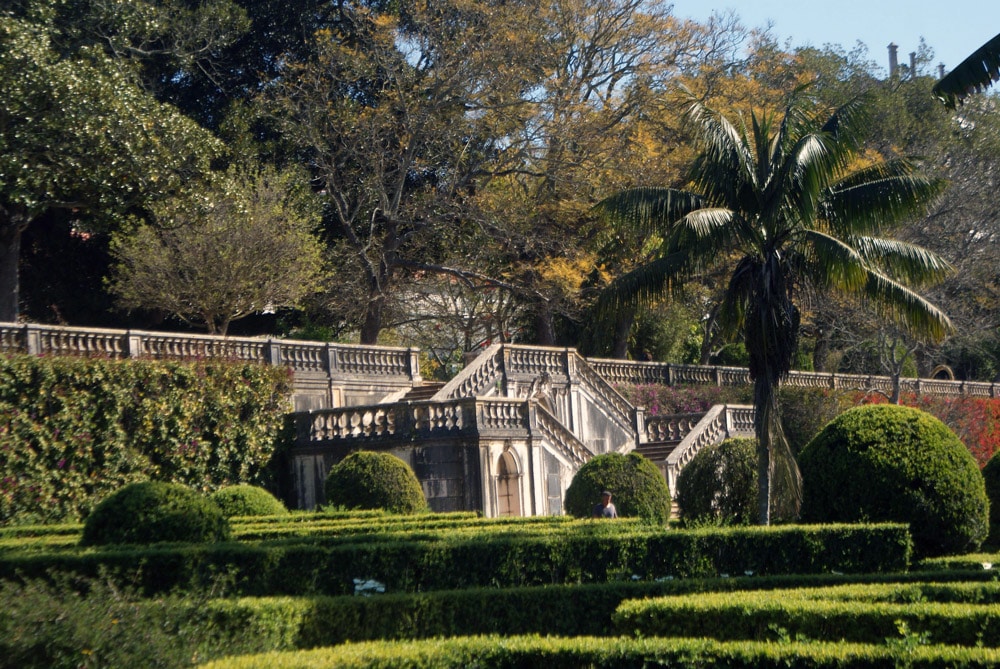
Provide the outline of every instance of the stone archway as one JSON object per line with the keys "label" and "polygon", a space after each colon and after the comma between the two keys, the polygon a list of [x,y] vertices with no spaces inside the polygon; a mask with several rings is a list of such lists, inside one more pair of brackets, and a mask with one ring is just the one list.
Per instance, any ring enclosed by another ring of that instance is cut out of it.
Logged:
{"label": "stone archway", "polygon": [[510,451],[506,451],[500,455],[497,464],[497,473],[496,484],[497,492],[498,516],[521,516],[520,491],[520,481],[521,477],[516,458]]}

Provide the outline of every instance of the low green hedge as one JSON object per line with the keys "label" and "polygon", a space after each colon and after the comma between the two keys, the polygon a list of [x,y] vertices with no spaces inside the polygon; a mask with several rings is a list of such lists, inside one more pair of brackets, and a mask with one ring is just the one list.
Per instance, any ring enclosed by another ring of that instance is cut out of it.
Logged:
{"label": "low green hedge", "polygon": [[305,594],[346,594],[354,591],[354,579],[374,579],[384,584],[389,592],[596,582],[635,577],[642,579],[703,577],[716,575],[898,572],[907,570],[910,547],[908,529],[902,525],[841,525],[734,528],[670,531],[638,525],[624,532],[611,528],[615,523],[580,523],[588,532],[525,535],[484,532],[472,536],[451,538],[442,531],[428,540],[346,542],[331,538],[254,544],[160,545],[146,548],[64,551],[47,554],[7,554],[0,557],[0,578],[44,577],[51,572],[73,572],[94,577],[102,568],[118,578],[138,579],[145,592],[161,592],[176,587],[193,587],[219,573],[231,574],[239,593],[251,595]]}
{"label": "low green hedge", "polygon": [[625,581],[597,584],[512,588],[482,588],[368,596],[311,597],[255,597],[213,600],[191,613],[220,633],[243,633],[270,640],[268,647],[276,650],[317,647],[357,641],[413,639],[488,634],[529,634],[609,636],[618,634],[612,617],[623,600],[698,593],[733,592],[752,601],[756,590],[792,591],[810,585],[815,592],[829,592],[828,598],[852,596],[853,601],[864,601],[864,597],[880,601],[911,602],[923,597],[937,601],[992,603],[1000,599],[1000,585],[993,583],[884,583],[884,579],[939,578],[939,574],[862,576],[875,585],[829,588],[859,576],[829,575],[659,581]]}
{"label": "low green hedge", "polygon": [[926,584],[844,586],[833,588],[713,593],[624,601],[613,616],[616,629],[623,634],[646,636],[679,637],[696,636],[709,629],[718,640],[801,638],[829,641],[846,640],[859,643],[880,643],[899,638],[901,629],[931,643],[1000,646],[1000,588],[994,583],[980,584],[955,584],[930,586]]}
{"label": "low green hedge", "polygon": [[995,667],[1000,661],[1000,651],[994,649],[939,646],[867,645],[840,643],[803,643],[721,642],[705,639],[675,639],[519,637],[488,636],[407,642],[381,642],[350,644],[307,651],[280,652],[222,659],[202,665],[203,669],[319,669],[336,667],[343,669],[442,667],[544,667],[551,669],[590,667],[636,668],[652,666],[785,668],[789,667],[850,669],[891,668],[902,666],[926,668]]}

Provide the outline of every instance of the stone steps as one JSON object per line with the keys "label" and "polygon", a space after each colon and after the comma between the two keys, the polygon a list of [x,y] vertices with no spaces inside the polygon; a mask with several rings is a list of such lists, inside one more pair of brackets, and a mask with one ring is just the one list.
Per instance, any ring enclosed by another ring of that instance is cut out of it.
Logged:
{"label": "stone steps", "polygon": [[668,442],[655,442],[642,444],[635,449],[636,452],[646,457],[654,462],[663,462],[670,455],[680,442],[678,441],[670,441]]}
{"label": "stone steps", "polygon": [[400,399],[403,401],[413,401],[428,400],[442,388],[445,384],[442,382],[423,382],[414,386]]}

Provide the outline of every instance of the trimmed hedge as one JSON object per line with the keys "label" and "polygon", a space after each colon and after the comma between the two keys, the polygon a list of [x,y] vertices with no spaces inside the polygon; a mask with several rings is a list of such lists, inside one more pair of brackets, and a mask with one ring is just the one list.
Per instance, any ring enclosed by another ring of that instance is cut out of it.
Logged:
{"label": "trimmed hedge", "polygon": [[350,454],[331,468],[325,483],[326,500],[328,504],[349,509],[382,509],[394,513],[414,513],[427,509],[427,503],[421,486],[412,469],[401,459],[389,453],[368,451],[358,451]]}
{"label": "trimmed hedge", "polygon": [[804,498],[801,513],[803,522],[852,522],[865,521],[910,522],[916,550],[925,555],[968,552],[976,549],[988,534],[988,505],[982,475],[972,456],[949,428],[930,414],[910,407],[891,405],[867,405],[850,410],[829,423],[801,453],[799,463],[803,478]]}
{"label": "trimmed hedge", "polygon": [[[625,600],[683,594],[746,591],[732,595],[754,600],[755,591],[780,589],[771,595],[779,598],[781,590],[811,586],[815,592],[847,593],[855,601],[879,598],[884,601],[909,602],[924,597],[934,600],[984,604],[997,602],[1000,594],[997,583],[924,583],[919,578],[941,578],[942,574],[873,575],[864,577],[828,574],[818,575],[716,579],[678,579],[670,581],[617,581],[611,583],[512,588],[481,588],[370,596],[311,597],[275,597],[211,600],[193,612],[194,618],[225,634],[242,632],[271,640],[267,647],[276,650],[313,647],[360,641],[412,639],[483,634],[525,634],[618,636],[612,618],[616,610]],[[860,578],[878,585],[833,588],[819,587],[851,582]],[[883,583],[887,579],[914,579],[909,583]]]}
{"label": "trimmed hedge", "polygon": [[983,648],[961,648],[942,646],[867,645],[840,643],[813,643],[719,642],[707,639],[562,638],[487,636],[404,642],[379,642],[344,645],[307,651],[281,652],[222,659],[202,665],[203,669],[245,669],[266,667],[276,669],[323,669],[335,667],[343,669],[442,667],[477,667],[484,669],[507,667],[545,667],[549,669],[577,669],[581,667],[637,668],[652,666],[700,666],[774,668],[781,667],[863,669],[908,666],[926,668],[995,667],[1000,660],[1000,650]]}
{"label": "trimmed hedge", "polygon": [[46,554],[7,554],[0,557],[0,578],[44,578],[48,573],[73,572],[92,577],[105,570],[111,578],[126,579],[149,593],[196,587],[218,573],[232,574],[234,592],[251,595],[304,594],[348,594],[354,591],[354,579],[373,579],[385,584],[387,592],[598,582],[636,577],[647,580],[746,574],[865,573],[906,571],[911,543],[905,525],[788,526],[669,531],[636,525],[626,531],[612,531],[616,523],[579,523],[590,530],[568,533],[514,535],[485,531],[478,535],[450,537],[452,530],[420,540],[346,541],[331,538],[246,545],[236,543],[120,549],[112,551],[63,551]]}
{"label": "trimmed hedge", "polygon": [[179,484],[147,481],[126,486],[101,502],[86,520],[81,541],[82,546],[117,544],[149,544],[161,542],[207,542],[224,541],[230,537],[230,527],[220,508],[205,497]]}
{"label": "trimmed hedge", "polygon": [[601,493],[605,490],[611,491],[618,515],[624,517],[638,517],[665,525],[669,519],[671,504],[670,492],[663,476],[654,463],[640,454],[632,452],[627,454],[607,453],[595,456],[578,470],[566,492],[564,504],[567,513],[579,518],[591,518],[593,508],[601,499]]}
{"label": "trimmed hedge", "polygon": [[[900,638],[900,628],[937,644],[997,646],[1000,642],[1000,593],[996,584],[967,584],[974,587],[910,584],[804,589],[746,592],[705,593],[622,602],[614,616],[615,627],[620,634],[665,637],[696,636],[709,629],[717,640],[804,638],[826,641],[845,640],[860,643],[880,643]],[[927,601],[937,597],[944,601]]]}
{"label": "trimmed hedge", "polygon": [[191,363],[18,355],[0,358],[0,523],[27,523],[76,521],[85,517],[100,500],[126,484],[148,479],[177,482],[204,492],[237,482],[263,482],[290,405],[291,380],[287,369],[252,364],[216,362]]}
{"label": "trimmed hedge", "polygon": [[210,495],[210,500],[218,506],[227,518],[239,516],[272,516],[289,514],[287,508],[266,489],[248,484],[239,484],[234,486],[229,486],[216,491]]}

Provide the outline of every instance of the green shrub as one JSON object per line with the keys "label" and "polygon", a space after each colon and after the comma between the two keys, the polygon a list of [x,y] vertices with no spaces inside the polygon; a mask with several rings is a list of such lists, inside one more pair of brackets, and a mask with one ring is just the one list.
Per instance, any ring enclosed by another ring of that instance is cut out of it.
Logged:
{"label": "green shrub", "polygon": [[494,669],[516,667],[548,667],[552,669],[587,667],[591,669],[633,667],[795,667],[800,669],[867,668],[873,667],[970,668],[995,667],[1000,660],[1000,651],[994,648],[971,648],[910,643],[864,645],[847,643],[838,644],[792,640],[780,644],[769,641],[720,642],[710,639],[671,639],[612,637],[556,637],[493,635],[412,641],[365,642],[298,651],[274,652],[258,655],[229,657],[202,665],[202,669],[246,669],[262,667],[277,669],[376,669],[411,667],[476,667],[480,669]]}
{"label": "green shrub", "polygon": [[754,579],[768,575],[841,573],[866,574],[904,571],[909,567],[910,535],[906,525],[757,526],[668,531],[635,518],[616,522],[570,521],[563,530],[540,527],[520,532],[483,527],[467,532],[451,527],[368,535],[287,537],[271,541],[227,542],[199,545],[116,546],[108,549],[62,547],[47,551],[0,552],[0,579],[44,578],[54,573],[73,573],[95,578],[103,572],[118,583],[131,584],[148,594],[203,587],[220,573],[231,577],[234,593],[248,595],[351,594],[358,579],[382,582],[387,593],[425,591],[473,587],[496,588],[567,583],[597,583],[623,579],[683,579],[752,574]]}
{"label": "green shrub", "polygon": [[681,471],[677,481],[676,499],[683,519],[686,523],[717,522],[723,524],[751,524],[757,520],[757,465],[756,440],[749,438],[731,438],[719,443],[702,448]]}
{"label": "green shrub", "polygon": [[228,518],[236,516],[266,516],[288,514],[287,508],[269,492],[265,489],[247,484],[240,484],[221,489],[210,495],[210,499],[222,510],[224,516]]}
{"label": "green shrub", "polygon": [[1000,452],[992,456],[982,470],[986,494],[989,501],[989,537],[990,543],[995,545],[1000,539]]}
{"label": "green shrub", "polygon": [[179,482],[204,492],[238,482],[263,483],[270,474],[269,470],[290,405],[291,379],[287,369],[256,364],[224,362],[175,362],[18,355],[0,358],[0,524],[81,521],[103,498],[127,484],[148,479]]}
{"label": "green shrub", "polygon": [[398,457],[382,452],[359,451],[349,455],[331,469],[325,482],[326,500],[329,505],[342,506],[351,509],[383,509],[396,513],[413,513],[426,509],[427,504],[420,484],[411,468]]}
{"label": "green shrub", "polygon": [[578,517],[590,517],[594,506],[601,500],[601,491],[608,490],[613,493],[613,501],[621,517],[639,517],[659,523],[666,523],[669,518],[671,503],[670,493],[663,475],[652,461],[636,453],[623,454],[615,453],[606,453],[593,458],[579,469],[566,492],[564,505],[568,514]]}
{"label": "green shrub", "polygon": [[897,521],[910,523],[916,549],[925,556],[973,551],[986,538],[988,526],[988,505],[982,476],[974,460],[962,443],[941,421],[922,411],[908,407],[891,405],[869,405],[850,410],[829,423],[804,449],[799,459],[804,482],[803,522]]}
{"label": "green shrub", "polygon": [[101,502],[86,520],[81,545],[132,544],[147,544],[159,542],[209,542],[227,540],[230,535],[229,524],[219,508],[205,497],[179,484],[147,481],[126,486]]}

